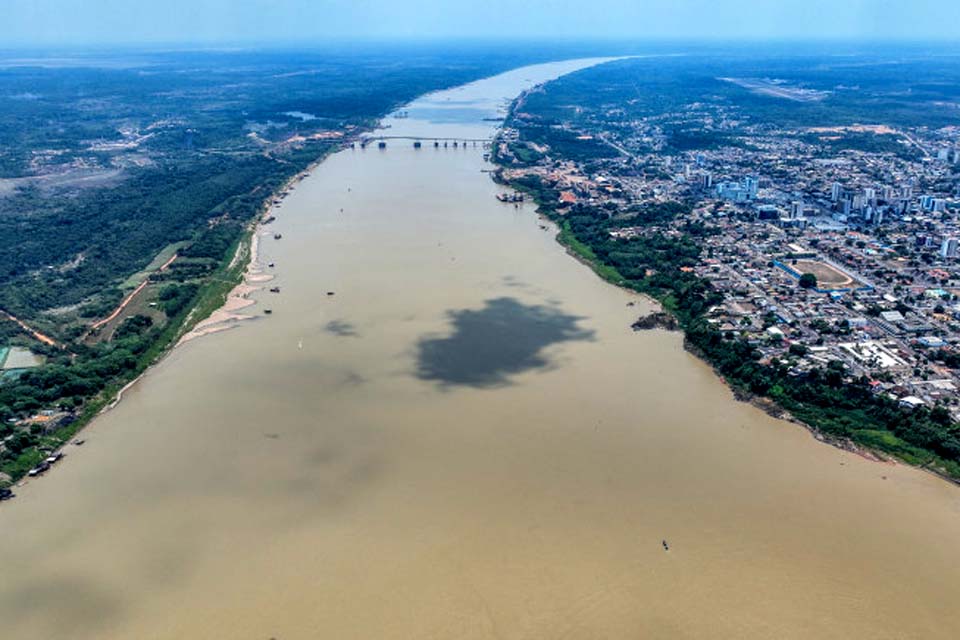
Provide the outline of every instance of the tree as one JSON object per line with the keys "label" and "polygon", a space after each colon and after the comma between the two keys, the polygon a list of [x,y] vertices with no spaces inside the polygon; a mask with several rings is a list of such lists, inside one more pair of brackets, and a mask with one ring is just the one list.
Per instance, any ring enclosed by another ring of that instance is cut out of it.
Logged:
{"label": "tree", "polygon": [[805,345],[798,343],[792,343],[789,348],[789,352],[791,355],[802,356],[807,355],[808,349]]}
{"label": "tree", "polygon": [[817,284],[818,284],[816,276],[812,273],[805,273],[800,276],[799,281],[799,287],[806,289],[811,289],[816,288]]}

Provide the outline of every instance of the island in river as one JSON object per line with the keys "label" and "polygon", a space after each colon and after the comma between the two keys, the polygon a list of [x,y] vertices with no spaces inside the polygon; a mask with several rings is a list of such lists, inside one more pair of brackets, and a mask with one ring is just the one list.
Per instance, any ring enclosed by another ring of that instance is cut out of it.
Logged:
{"label": "island in river", "polygon": [[375,638],[688,637],[733,638],[952,638],[957,622],[960,515],[957,488],[908,466],[879,464],[818,443],[803,430],[736,401],[708,367],[684,351],[679,333],[631,330],[638,314],[654,310],[647,298],[603,282],[564,252],[530,204],[499,203],[482,147],[413,147],[412,140],[490,138],[503,103],[527,88],[591,63],[582,61],[522,69],[424,98],[405,107],[409,117],[388,120],[390,134],[412,139],[334,153],[291,191],[258,251],[260,265],[273,264],[280,296],[262,290],[250,296],[272,315],[184,344],[159,363],[84,432],[89,444],[73,452],[71,461],[0,511],[1,552],[0,616],[9,635],[41,638]]}

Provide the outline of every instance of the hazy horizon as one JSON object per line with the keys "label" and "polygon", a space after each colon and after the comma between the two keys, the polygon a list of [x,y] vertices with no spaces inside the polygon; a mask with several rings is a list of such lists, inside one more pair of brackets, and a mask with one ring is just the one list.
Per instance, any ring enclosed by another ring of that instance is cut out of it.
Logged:
{"label": "hazy horizon", "polygon": [[907,3],[881,0],[857,0],[840,4],[826,0],[785,0],[776,4],[753,0],[706,0],[625,2],[621,0],[594,0],[584,13],[584,3],[567,0],[545,0],[518,4],[509,0],[463,1],[452,6],[440,0],[410,0],[404,4],[385,0],[288,0],[236,2],[225,0],[168,0],[162,3],[113,0],[8,0],[0,30],[0,49],[70,46],[225,46],[325,44],[345,41],[488,40],[494,39],[571,40],[638,40],[646,42],[695,41],[918,41],[957,42],[956,24],[960,23],[960,3],[936,0]]}

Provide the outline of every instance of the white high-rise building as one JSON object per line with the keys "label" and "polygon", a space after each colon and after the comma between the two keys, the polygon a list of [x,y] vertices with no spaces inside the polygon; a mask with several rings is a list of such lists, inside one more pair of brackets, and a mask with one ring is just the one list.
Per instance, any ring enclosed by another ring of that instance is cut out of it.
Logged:
{"label": "white high-rise building", "polygon": [[948,237],[943,240],[940,250],[940,256],[944,258],[956,258],[958,251],[958,247],[960,247],[960,241],[954,237]]}

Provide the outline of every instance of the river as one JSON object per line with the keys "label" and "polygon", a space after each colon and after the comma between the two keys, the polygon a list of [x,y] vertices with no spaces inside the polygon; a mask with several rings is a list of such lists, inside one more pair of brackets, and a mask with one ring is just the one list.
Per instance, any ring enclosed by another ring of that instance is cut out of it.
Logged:
{"label": "river", "polygon": [[97,419],[54,472],[19,489],[17,499],[0,507],[0,624],[4,638],[145,639],[598,638],[954,638],[960,617],[960,490],[916,469],[870,461],[816,442],[805,430],[738,402],[710,369],[683,350],[679,333],[630,331],[630,323],[649,306],[643,299],[604,283],[562,250],[532,209],[497,202],[481,146],[433,148],[432,137],[489,138],[504,102],[529,86],[593,62],[576,61],[528,68],[422,98],[408,107],[409,118],[387,118],[389,135],[424,135],[423,149],[403,139],[334,154],[301,182],[275,213],[278,218],[260,244],[260,263],[273,262],[279,294],[257,292],[256,320],[179,346],[126,393],[120,405]]}

